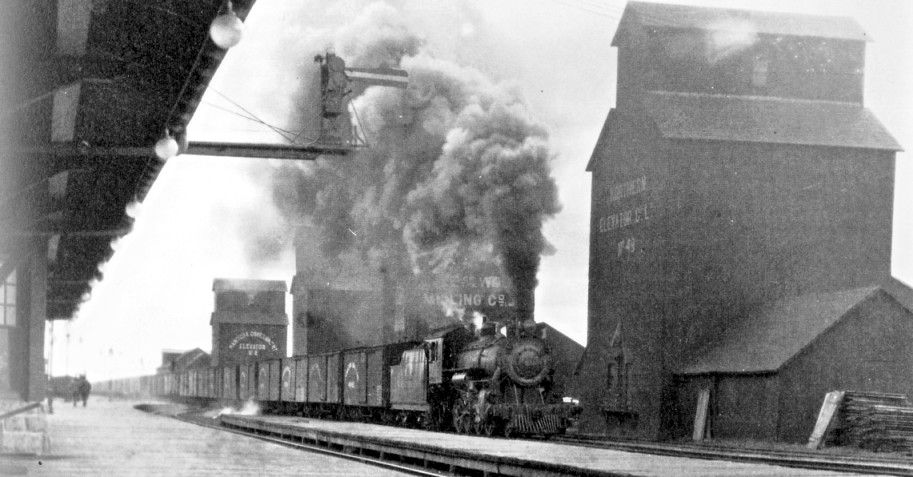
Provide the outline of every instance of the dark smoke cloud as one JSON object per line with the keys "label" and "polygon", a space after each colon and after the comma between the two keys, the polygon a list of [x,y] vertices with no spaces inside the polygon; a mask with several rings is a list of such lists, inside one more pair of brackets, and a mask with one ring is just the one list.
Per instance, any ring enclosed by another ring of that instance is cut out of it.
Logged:
{"label": "dark smoke cloud", "polygon": [[[397,66],[409,71],[409,89],[372,87],[359,94],[351,103],[370,146],[344,158],[328,157],[306,167],[287,166],[278,170],[275,200],[298,223],[303,216],[321,231],[321,251],[329,257],[354,249],[379,266],[392,266],[415,273],[449,271],[455,264],[498,263],[516,287],[534,287],[540,256],[551,248],[542,234],[542,223],[559,211],[556,186],[551,174],[547,131],[533,119],[516,85],[493,82],[479,71],[430,56],[419,37],[411,33],[394,8],[380,2],[369,7],[332,41],[337,53],[352,67]],[[304,103],[313,90],[301,89],[297,101]],[[312,73],[316,64],[302,66]]]}

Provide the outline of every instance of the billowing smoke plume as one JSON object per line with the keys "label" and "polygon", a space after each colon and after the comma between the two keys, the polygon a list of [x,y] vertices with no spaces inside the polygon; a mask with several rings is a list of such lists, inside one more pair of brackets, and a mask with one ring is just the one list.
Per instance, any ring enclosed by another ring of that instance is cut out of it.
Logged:
{"label": "billowing smoke plume", "polygon": [[[516,85],[494,82],[478,71],[436,58],[402,22],[396,9],[379,2],[366,9],[331,41],[335,51],[349,66],[364,67],[391,66],[404,68],[410,76],[407,90],[375,86],[357,92],[350,109],[369,145],[346,158],[329,157],[305,166],[291,164],[279,170],[276,197],[286,214],[307,218],[320,232],[320,249],[328,258],[355,249],[377,266],[393,267],[414,273],[438,273],[478,263],[497,263],[515,287],[534,288],[540,256],[551,248],[542,234],[542,222],[559,211],[556,186],[549,169],[550,154],[546,130],[533,119]],[[302,75],[313,75],[317,65],[304,63]],[[299,90],[301,104],[313,90]]]}

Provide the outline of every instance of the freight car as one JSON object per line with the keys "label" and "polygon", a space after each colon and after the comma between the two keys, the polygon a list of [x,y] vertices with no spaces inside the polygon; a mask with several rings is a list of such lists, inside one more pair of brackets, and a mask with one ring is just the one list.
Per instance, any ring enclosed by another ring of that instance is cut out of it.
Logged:
{"label": "freight car", "polygon": [[[404,425],[435,430],[451,430],[461,433],[550,436],[563,433],[577,409],[551,393],[552,371],[549,348],[541,338],[542,326],[529,322],[525,324],[486,322],[476,333],[459,324],[433,332],[421,340],[358,348],[216,368],[196,369],[174,375],[176,394],[183,398],[236,401],[256,401],[263,412]],[[166,389],[165,384],[158,384],[157,389]]]}

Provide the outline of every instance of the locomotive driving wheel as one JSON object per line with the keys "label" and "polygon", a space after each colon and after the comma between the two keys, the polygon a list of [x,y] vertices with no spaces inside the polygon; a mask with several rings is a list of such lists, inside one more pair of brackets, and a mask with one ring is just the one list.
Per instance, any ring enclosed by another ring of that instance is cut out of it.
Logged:
{"label": "locomotive driving wheel", "polygon": [[461,434],[467,433],[468,429],[466,428],[466,424],[468,424],[468,420],[464,417],[465,411],[460,405],[456,405],[453,409],[453,424],[455,432]]}
{"label": "locomotive driving wheel", "polygon": [[498,426],[496,421],[492,417],[488,417],[476,423],[477,430],[476,431],[477,434],[486,436],[490,437],[494,435]]}
{"label": "locomotive driving wheel", "polygon": [[490,391],[482,389],[479,393],[475,403],[472,405],[473,425],[473,430],[476,435],[485,435],[490,436],[494,431],[496,422],[491,412],[491,405],[489,402]]}
{"label": "locomotive driving wheel", "polygon": [[441,426],[440,420],[438,415],[432,410],[428,410],[421,414],[420,419],[420,426],[425,430],[431,430],[433,431],[440,430]]}

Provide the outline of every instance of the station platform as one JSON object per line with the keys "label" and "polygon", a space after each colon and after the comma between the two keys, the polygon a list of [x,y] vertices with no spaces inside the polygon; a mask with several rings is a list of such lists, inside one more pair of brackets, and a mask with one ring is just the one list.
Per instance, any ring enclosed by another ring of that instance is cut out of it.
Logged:
{"label": "station platform", "polygon": [[42,455],[0,455],[0,476],[50,476],[59,477],[82,476],[233,476],[399,476],[404,474],[330,456],[304,452],[250,438],[187,423],[165,416],[151,414],[134,409],[135,402],[110,401],[92,396],[86,408],[55,400],[55,413],[48,416],[50,431],[50,451]]}
{"label": "station platform", "polygon": [[460,467],[474,468],[486,473],[502,473],[507,466],[515,468],[508,475],[568,475],[646,477],[736,477],[742,476],[841,477],[856,475],[872,475],[832,471],[799,469],[770,465],[654,455],[578,446],[542,441],[484,437],[452,434],[360,423],[328,421],[300,417],[227,415],[220,418],[230,426],[300,438],[304,440],[332,442],[349,449],[360,447],[373,452],[390,454],[399,452],[414,459],[443,462]]}

